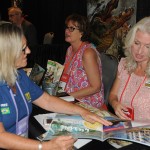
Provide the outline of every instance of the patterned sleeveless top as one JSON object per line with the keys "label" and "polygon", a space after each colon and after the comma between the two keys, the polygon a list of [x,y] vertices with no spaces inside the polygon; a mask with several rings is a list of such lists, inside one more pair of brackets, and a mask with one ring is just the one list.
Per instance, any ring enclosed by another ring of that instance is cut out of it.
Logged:
{"label": "patterned sleeveless top", "polygon": [[[98,51],[96,49],[94,45],[89,43],[86,43],[86,44],[82,46],[74,56],[70,65],[68,69],[67,74],[69,74],[69,79],[67,83],[65,88],[65,92],[69,93],[78,91],[79,90],[87,87],[90,86],[87,76],[82,64],[82,59],[84,51],[88,48],[92,48],[97,54],[99,59],[99,71],[101,75],[102,75],[102,70],[101,61],[99,55],[100,55]],[[84,97],[80,99],[76,99],[82,102],[90,105],[94,107],[99,108],[103,105],[104,101],[104,92],[103,83],[100,91],[90,96]],[[67,51],[65,63],[64,66],[70,59],[70,58],[72,51],[72,47],[70,46]],[[101,84],[102,82],[102,76],[101,77]]]}

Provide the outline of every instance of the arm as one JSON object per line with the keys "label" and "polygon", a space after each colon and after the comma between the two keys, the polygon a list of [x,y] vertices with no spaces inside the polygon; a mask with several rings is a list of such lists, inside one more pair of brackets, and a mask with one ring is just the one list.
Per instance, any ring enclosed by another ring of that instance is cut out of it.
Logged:
{"label": "arm", "polygon": [[[5,131],[5,130],[2,123],[0,123],[0,148],[8,149],[12,149],[19,150],[19,149],[26,150],[37,150],[40,143],[38,140],[34,140],[22,137]],[[74,143],[76,140],[71,137],[73,136],[63,136],[55,138],[50,141],[44,142],[42,144],[43,149],[46,150],[56,149],[63,150],[67,150],[72,148]]]}
{"label": "arm", "polygon": [[71,114],[77,115],[81,115],[83,119],[84,119],[92,123],[97,122],[101,123],[105,125],[109,125],[113,124],[107,121],[95,114],[90,112],[87,110],[79,106],[72,103],[68,102],[56,97],[52,96],[51,96],[45,92],[44,92],[41,97],[40,96],[37,100],[36,99],[33,103],[38,106],[49,111],[60,113]]}
{"label": "arm", "polygon": [[117,76],[115,80],[112,88],[110,92],[109,98],[109,102],[110,104],[113,108],[115,112],[115,113],[119,118],[124,119],[129,119],[127,120],[131,119],[127,117],[124,112],[127,111],[128,111],[126,107],[122,104],[119,102],[117,94],[119,89],[120,81],[120,79],[118,77],[119,72],[118,71]]}
{"label": "arm", "polygon": [[87,75],[88,81],[89,79],[90,86],[80,90],[76,92],[68,93],[71,95],[76,98],[81,98],[83,97],[92,95],[100,91],[101,87],[101,76],[99,70],[99,66],[98,61],[100,60],[98,60],[96,52],[93,49],[90,48],[86,49],[83,55],[83,60],[82,58],[83,66]]}

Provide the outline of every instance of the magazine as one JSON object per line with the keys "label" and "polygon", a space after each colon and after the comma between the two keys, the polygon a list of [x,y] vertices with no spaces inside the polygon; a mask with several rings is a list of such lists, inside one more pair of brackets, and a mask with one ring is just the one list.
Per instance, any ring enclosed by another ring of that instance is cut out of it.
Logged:
{"label": "magazine", "polygon": [[94,139],[102,141],[112,138],[113,139],[120,139],[135,142],[149,146],[150,146],[150,123],[143,123],[139,122],[122,120],[116,117],[116,116],[105,110],[100,110],[84,104],[80,103],[78,103],[78,104],[90,109],[92,111],[102,117],[113,122],[113,125],[109,126],[105,126],[99,123],[96,123],[92,124],[82,119],[82,117],[75,115],[57,114],[54,116],[48,116],[43,120],[43,124],[48,125],[47,132],[38,137],[36,137],[40,140],[49,140],[55,137],[62,135],[72,135],[74,138],[79,139]]}
{"label": "magazine", "polygon": [[29,78],[33,81],[38,85],[40,85],[41,82],[45,72],[45,69],[44,69],[39,65],[35,63],[29,75]]}
{"label": "magazine", "polygon": [[63,71],[64,67],[64,66],[57,62],[56,61],[48,60],[47,65],[47,70],[45,74],[44,79],[42,83],[42,87],[44,91],[45,91],[51,95],[56,95],[59,88],[58,85],[59,85],[59,81]]}
{"label": "magazine", "polygon": [[57,62],[56,61],[48,60],[47,65],[47,70],[44,78],[45,82],[51,83],[55,83],[59,82],[60,78],[64,68],[64,66]]}

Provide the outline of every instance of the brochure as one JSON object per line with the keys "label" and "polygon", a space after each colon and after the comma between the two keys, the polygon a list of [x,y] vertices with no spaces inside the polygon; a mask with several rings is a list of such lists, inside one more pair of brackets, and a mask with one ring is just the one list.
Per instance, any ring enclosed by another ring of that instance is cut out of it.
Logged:
{"label": "brochure", "polygon": [[44,70],[40,65],[36,64],[35,64],[32,69],[29,75],[29,78],[34,81],[37,85],[40,85],[41,82],[45,72],[45,68]]}
{"label": "brochure", "polygon": [[82,103],[78,103],[78,105],[81,105],[87,108],[93,112],[104,118],[113,122],[113,126],[105,126],[99,123],[96,123],[92,124],[82,119],[82,117],[74,115],[58,114],[54,116],[48,116],[43,120],[43,124],[48,125],[47,132],[38,137],[36,137],[40,140],[49,140],[55,137],[62,135],[71,135],[75,138],[80,139],[94,139],[98,140],[103,141],[107,139],[120,139],[135,142],[149,146],[150,146],[150,123],[147,123],[131,121],[122,120],[116,117],[116,116],[105,110],[100,110],[84,104]]}
{"label": "brochure", "polygon": [[44,79],[42,83],[42,87],[44,91],[45,91],[51,95],[56,95],[59,88],[59,84],[60,78],[62,74],[64,67],[64,66],[57,62],[56,61],[48,60],[47,65],[47,70],[45,74]]}
{"label": "brochure", "polygon": [[64,68],[64,66],[57,62],[56,61],[48,60],[47,65],[47,70],[44,78],[45,82],[50,83],[55,83],[59,82],[60,78]]}

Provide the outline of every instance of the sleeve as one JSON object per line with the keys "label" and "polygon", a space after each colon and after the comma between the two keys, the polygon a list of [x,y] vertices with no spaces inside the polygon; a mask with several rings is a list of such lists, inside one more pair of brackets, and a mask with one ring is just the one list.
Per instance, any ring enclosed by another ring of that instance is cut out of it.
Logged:
{"label": "sleeve", "polygon": [[36,84],[28,77],[24,71],[25,70],[21,70],[19,71],[20,73],[20,77],[21,75],[20,80],[20,85],[24,93],[30,93],[31,101],[33,101],[40,97],[43,93],[44,91]]}

